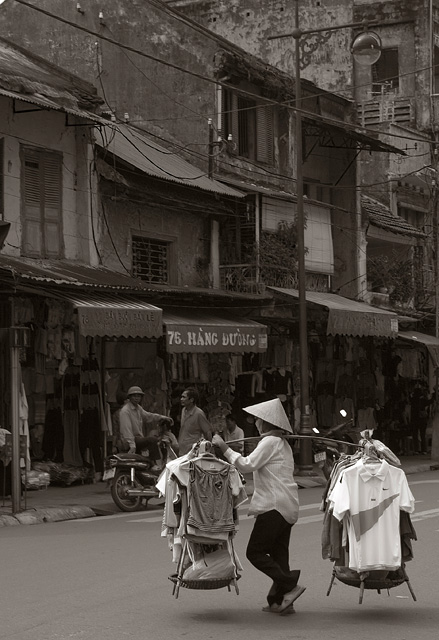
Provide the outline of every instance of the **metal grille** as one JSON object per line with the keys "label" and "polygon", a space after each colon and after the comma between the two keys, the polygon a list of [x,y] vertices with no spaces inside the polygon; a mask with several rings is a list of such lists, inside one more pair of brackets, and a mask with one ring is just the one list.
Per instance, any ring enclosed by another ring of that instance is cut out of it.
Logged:
{"label": "metal grille", "polygon": [[162,241],[139,236],[133,236],[132,241],[132,253],[133,275],[151,284],[158,283],[169,283],[169,243]]}

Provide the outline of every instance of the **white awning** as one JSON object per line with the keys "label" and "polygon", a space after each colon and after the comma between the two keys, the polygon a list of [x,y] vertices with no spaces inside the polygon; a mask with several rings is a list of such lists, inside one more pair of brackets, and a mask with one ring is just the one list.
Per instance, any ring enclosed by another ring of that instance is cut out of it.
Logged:
{"label": "white awning", "polygon": [[399,332],[398,337],[412,342],[424,345],[427,349],[435,367],[439,367],[439,338],[426,334],[420,332],[412,331],[405,332]]}
{"label": "white awning", "polygon": [[225,314],[220,316],[194,312],[185,312],[185,314],[177,314],[164,311],[163,320],[165,326],[167,351],[171,353],[195,352],[206,353],[218,352],[229,353],[264,352],[267,348],[267,326],[254,321]]}
{"label": "white awning", "polygon": [[[345,298],[336,294],[322,292],[306,291],[306,303],[319,305],[327,308],[329,312],[327,326],[327,335],[373,336],[384,337],[396,337],[398,333],[398,317],[396,313],[374,307],[365,303]],[[298,300],[299,294],[298,290],[275,287],[268,287],[269,289]]]}
{"label": "white awning", "polygon": [[89,296],[72,294],[73,295],[65,295],[77,310],[80,333],[85,336],[110,336],[133,338],[139,337],[144,338],[158,338],[162,336],[162,310],[146,302],[118,295],[93,294]]}

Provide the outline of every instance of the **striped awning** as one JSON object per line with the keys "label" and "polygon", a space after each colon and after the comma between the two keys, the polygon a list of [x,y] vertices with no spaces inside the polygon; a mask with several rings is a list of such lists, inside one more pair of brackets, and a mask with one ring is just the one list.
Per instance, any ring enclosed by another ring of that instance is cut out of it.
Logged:
{"label": "striped awning", "polygon": [[253,353],[267,351],[267,327],[260,323],[250,320],[229,315],[216,316],[195,312],[188,312],[184,314],[175,314],[164,310],[163,321],[165,326],[167,351],[171,353],[197,352],[202,353],[220,352],[225,353]]}
{"label": "striped awning", "polygon": [[[366,303],[353,300],[331,293],[310,291],[306,291],[306,299],[307,303],[323,306],[328,310],[327,335],[373,336],[382,337],[396,337],[398,333],[398,315],[393,312],[371,306]],[[272,291],[298,299],[299,295],[298,291],[293,289],[285,289],[277,287],[269,287]]]}
{"label": "striped awning", "polygon": [[80,333],[85,336],[117,337],[136,338],[158,338],[162,336],[162,309],[145,302],[117,295],[80,296],[66,296],[77,310],[79,329]]}

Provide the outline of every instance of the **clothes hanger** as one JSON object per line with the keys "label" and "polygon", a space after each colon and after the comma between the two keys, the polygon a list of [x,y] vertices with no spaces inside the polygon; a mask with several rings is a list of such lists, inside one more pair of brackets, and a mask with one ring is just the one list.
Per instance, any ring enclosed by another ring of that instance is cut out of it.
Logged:
{"label": "clothes hanger", "polygon": [[363,464],[374,464],[381,463],[381,459],[378,454],[378,453],[372,442],[366,442],[364,446],[364,452],[362,458]]}

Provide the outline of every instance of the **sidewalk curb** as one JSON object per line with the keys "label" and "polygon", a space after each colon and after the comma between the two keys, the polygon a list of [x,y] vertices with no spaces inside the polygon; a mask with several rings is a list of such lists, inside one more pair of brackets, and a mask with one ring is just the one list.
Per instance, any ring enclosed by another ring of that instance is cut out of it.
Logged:
{"label": "sidewalk curb", "polygon": [[0,527],[5,526],[11,526],[23,524],[28,525],[47,523],[92,517],[96,517],[96,513],[89,506],[77,506],[73,507],[52,507],[31,509],[12,515],[4,514],[0,516]]}

